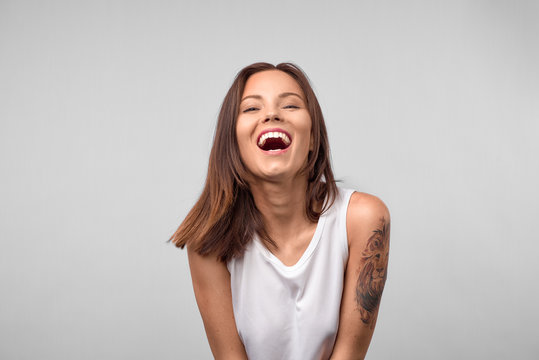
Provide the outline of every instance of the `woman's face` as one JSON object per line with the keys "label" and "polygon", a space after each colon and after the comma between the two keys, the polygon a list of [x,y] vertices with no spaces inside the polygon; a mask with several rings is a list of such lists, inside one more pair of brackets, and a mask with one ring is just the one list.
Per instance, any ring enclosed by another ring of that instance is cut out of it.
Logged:
{"label": "woman's face", "polygon": [[295,178],[307,161],[308,153],[312,149],[311,126],[311,118],[307,108],[303,92],[295,80],[289,75],[279,70],[268,70],[253,74],[247,81],[242,96],[236,127],[236,133],[241,159],[255,180],[280,181]]}

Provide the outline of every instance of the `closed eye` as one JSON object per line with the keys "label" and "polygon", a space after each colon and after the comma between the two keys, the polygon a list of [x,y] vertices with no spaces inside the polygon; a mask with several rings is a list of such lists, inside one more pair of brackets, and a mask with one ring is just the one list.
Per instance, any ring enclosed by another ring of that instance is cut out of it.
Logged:
{"label": "closed eye", "polygon": [[287,109],[299,109],[299,106],[293,105],[288,105],[283,108]]}
{"label": "closed eye", "polygon": [[254,107],[250,107],[248,108],[243,110],[243,114],[244,113],[255,111],[259,109],[255,107]]}

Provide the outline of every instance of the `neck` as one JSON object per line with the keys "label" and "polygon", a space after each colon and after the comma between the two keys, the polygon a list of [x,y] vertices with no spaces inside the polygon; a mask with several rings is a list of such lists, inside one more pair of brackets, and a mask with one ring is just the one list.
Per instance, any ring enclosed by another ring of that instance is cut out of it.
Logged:
{"label": "neck", "polygon": [[254,182],[250,183],[250,189],[254,199],[255,204],[263,217],[266,229],[271,237],[279,244],[279,239],[285,238],[312,224],[307,217],[305,207],[307,184],[306,176],[302,176],[281,182]]}

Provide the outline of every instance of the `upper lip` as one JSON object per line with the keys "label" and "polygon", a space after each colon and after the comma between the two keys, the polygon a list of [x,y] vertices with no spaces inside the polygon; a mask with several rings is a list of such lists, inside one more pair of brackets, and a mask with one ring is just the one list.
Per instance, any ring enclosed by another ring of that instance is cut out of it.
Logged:
{"label": "upper lip", "polygon": [[269,128],[264,130],[258,135],[257,140],[257,144],[259,143],[260,139],[261,136],[269,132],[281,132],[287,135],[290,140],[291,141],[292,141],[292,137],[288,132],[283,129],[279,128]]}

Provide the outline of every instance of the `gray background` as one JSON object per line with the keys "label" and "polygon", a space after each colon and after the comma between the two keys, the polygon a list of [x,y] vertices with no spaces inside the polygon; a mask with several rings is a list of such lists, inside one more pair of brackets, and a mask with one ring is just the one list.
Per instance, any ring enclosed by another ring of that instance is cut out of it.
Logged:
{"label": "gray background", "polygon": [[313,82],[327,121],[335,173],[349,187],[379,195],[390,208],[393,221],[390,272],[368,359],[538,359],[537,330],[539,311],[536,217],[539,213],[538,125],[539,113],[539,1],[366,1],[356,2],[212,1],[0,1],[0,240],[0,359],[205,359],[211,357],[192,290],[185,253],[166,243],[202,190],[217,112],[225,93],[238,69],[255,61],[292,61],[302,66]]}

